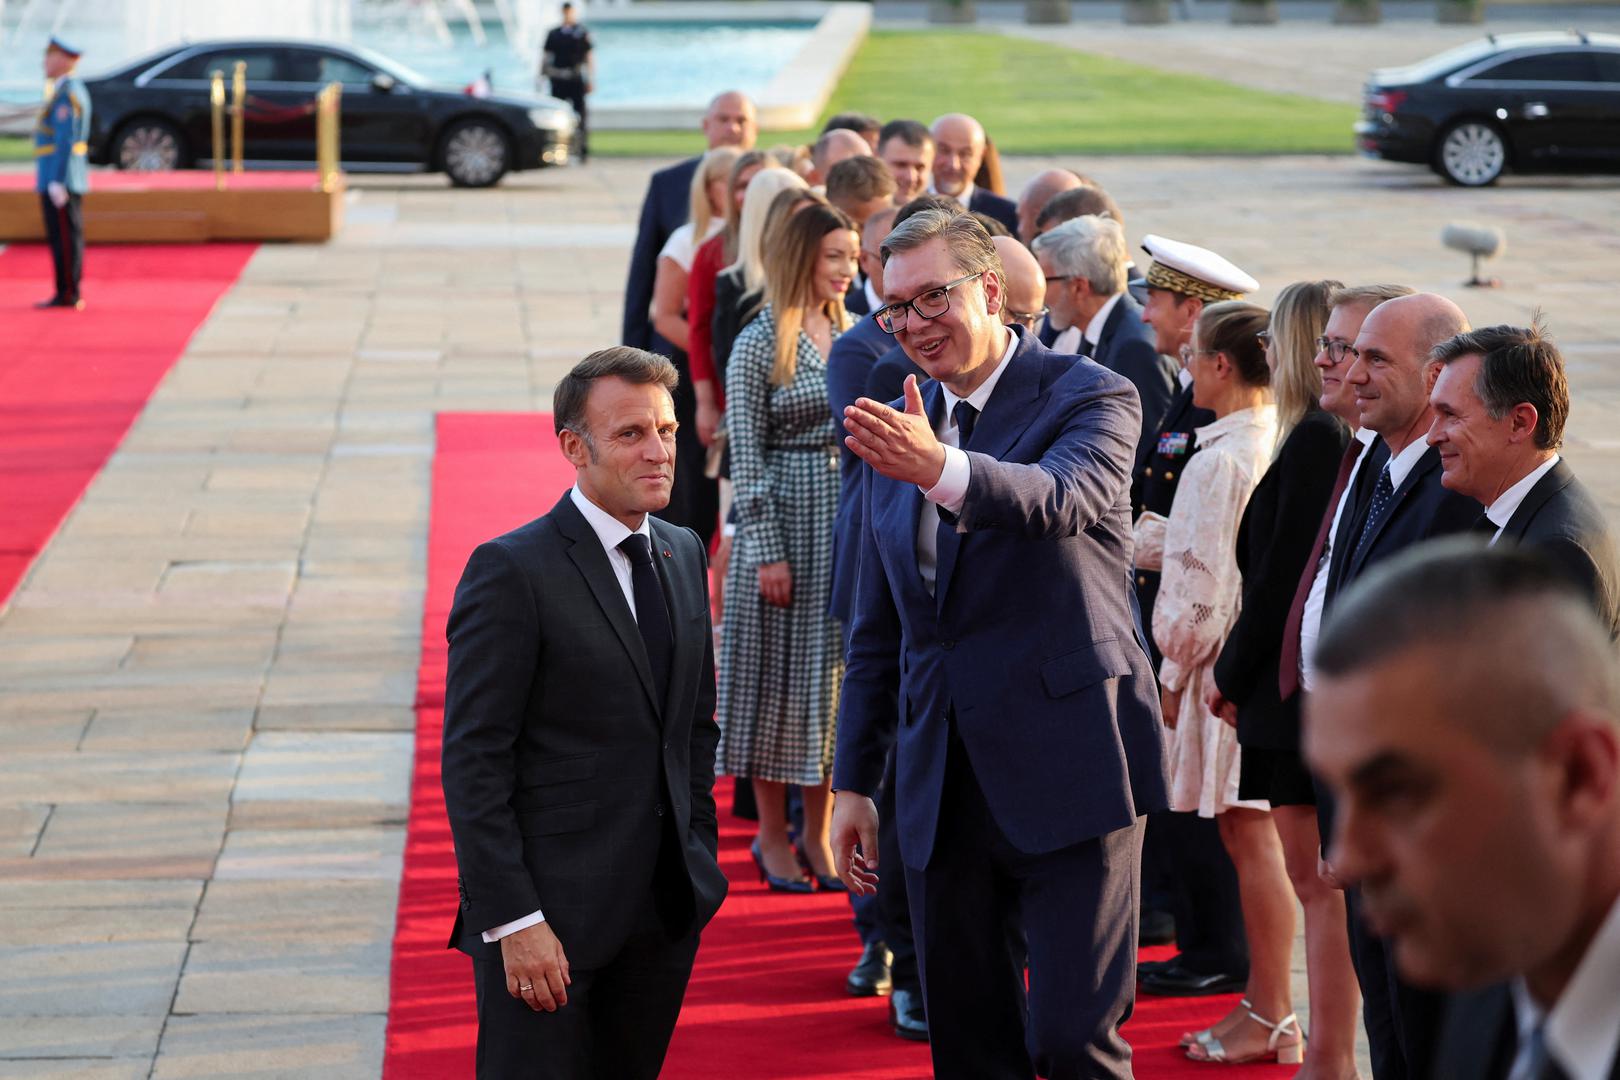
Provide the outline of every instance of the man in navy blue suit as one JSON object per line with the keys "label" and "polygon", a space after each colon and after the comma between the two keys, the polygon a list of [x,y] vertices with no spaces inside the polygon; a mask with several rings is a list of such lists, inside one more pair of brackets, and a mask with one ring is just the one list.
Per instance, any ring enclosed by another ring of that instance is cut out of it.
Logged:
{"label": "man in navy blue suit", "polygon": [[[887,867],[899,856],[909,891],[937,1077],[979,1080],[1131,1076],[1131,1051],[1119,1030],[1133,1007],[1142,814],[1166,805],[1165,753],[1153,679],[1130,585],[1129,477],[1141,410],[1129,381],[1083,358],[1052,354],[1021,329],[1002,324],[1003,272],[991,238],[973,217],[926,211],[894,229],[884,246],[887,305],[878,322],[936,382],[907,381],[903,410],[863,398],[845,414],[850,446],[867,464],[859,572],[835,760],[833,842],[841,873],[853,890],[871,891],[879,868],[878,815],[870,796],[882,776],[884,745],[897,726],[898,852],[881,852]],[[1029,990],[1009,948],[1005,928],[1015,919],[1028,938]]]}
{"label": "man in navy blue suit", "polygon": [[1057,353],[1084,355],[1131,380],[1141,399],[1144,423],[1136,454],[1141,455],[1148,440],[1153,440],[1175,389],[1177,365],[1157,350],[1153,332],[1142,322],[1140,305],[1126,293],[1128,251],[1122,227],[1116,220],[1089,215],[1069,220],[1036,238],[1033,248],[1047,282],[1045,301],[1052,325],[1063,327],[1049,347]]}
{"label": "man in navy blue suit", "polygon": [[979,186],[974,182],[983,163],[986,150],[986,135],[978,121],[964,114],[948,114],[937,119],[931,128],[935,149],[932,166],[932,191],[956,198],[968,212],[982,213],[998,221],[1015,236],[1018,224],[1016,204],[1011,200]]}

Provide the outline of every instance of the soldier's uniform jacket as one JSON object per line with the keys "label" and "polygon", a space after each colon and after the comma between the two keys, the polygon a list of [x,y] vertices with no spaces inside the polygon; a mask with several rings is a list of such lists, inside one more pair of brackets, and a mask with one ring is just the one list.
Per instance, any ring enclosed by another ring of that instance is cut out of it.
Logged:
{"label": "soldier's uniform jacket", "polygon": [[34,138],[34,151],[36,162],[36,192],[45,193],[52,182],[61,182],[69,193],[83,195],[88,189],[87,146],[91,117],[90,96],[84,83],[77,75],[69,74],[59,79],[49,102],[39,115]]}

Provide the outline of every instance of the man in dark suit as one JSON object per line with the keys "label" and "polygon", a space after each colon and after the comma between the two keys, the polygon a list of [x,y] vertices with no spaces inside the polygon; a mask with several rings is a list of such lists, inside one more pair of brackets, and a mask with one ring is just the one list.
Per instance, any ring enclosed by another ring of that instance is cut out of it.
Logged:
{"label": "man in dark suit", "polygon": [[1426,439],[1440,453],[1445,487],[1472,497],[1486,508],[1480,531],[1490,531],[1493,543],[1507,541],[1534,547],[1559,565],[1585,593],[1611,631],[1620,632],[1620,580],[1606,514],[1558,453],[1570,404],[1562,356],[1538,325],[1524,328],[1503,325],[1473,331],[1444,342],[1434,354],[1443,367],[1430,394],[1435,419]]}
{"label": "man in dark suit", "polygon": [[547,515],[476,548],[460,581],[448,625],[449,651],[442,763],[444,793],[457,856],[461,902],[449,944],[472,957],[479,1017],[477,1076],[506,1078],[656,1078],[678,1015],[701,930],[725,897],[726,881],[716,862],[714,679],[705,551],[695,534],[649,516],[668,502],[674,463],[673,365],[657,355],[617,346],[588,356],[556,387],[553,412],[562,450],[576,469],[576,484]]}
{"label": "man in dark suit", "polygon": [[1157,350],[1151,331],[1142,322],[1140,305],[1126,294],[1128,253],[1124,233],[1117,221],[1089,214],[1069,220],[1037,237],[1033,248],[1047,282],[1046,297],[1050,323],[1061,330],[1049,347],[1060,353],[1085,355],[1131,380],[1136,387],[1142,404],[1144,423],[1135,456],[1144,456],[1172,397],[1178,365]]}
{"label": "man in dark suit", "polygon": [[956,198],[968,212],[985,214],[1002,224],[1010,234],[1017,235],[1017,208],[1013,201],[979,186],[975,182],[985,158],[987,136],[978,121],[964,114],[947,114],[934,121],[931,129],[935,150],[932,163],[932,191]]}
{"label": "man in dark suit", "polygon": [[[1145,928],[1155,931],[1149,940],[1160,941],[1173,935],[1178,952],[1170,960],[1142,964],[1142,990],[1155,994],[1181,996],[1226,993],[1244,987],[1249,967],[1236,874],[1215,820],[1167,810],[1151,815],[1144,847]],[[1193,404],[1192,379],[1180,357],[1206,304],[1237,299],[1259,287],[1252,277],[1217,253],[1197,246],[1149,235],[1142,246],[1151,257],[1143,291],[1142,324],[1152,333],[1155,352],[1178,359],[1177,387],[1153,433],[1137,446],[1132,485],[1133,518],[1148,511],[1168,518],[1184,466],[1197,449],[1196,429],[1214,421],[1214,414]],[[1135,567],[1135,585],[1145,630],[1150,628],[1160,580],[1159,567]],[[1055,198],[1054,203],[1091,192],[1078,187]],[[1149,634],[1150,655],[1156,667],[1163,660]]]}
{"label": "man in dark suit", "polygon": [[1390,559],[1349,588],[1328,616],[1316,656],[1318,681],[1306,704],[1305,751],[1309,763],[1338,797],[1339,813],[1328,857],[1337,875],[1360,888],[1364,918],[1388,941],[1402,976],[1420,985],[1469,993],[1454,1000],[1429,1075],[1437,1080],[1620,1079],[1620,680],[1609,629],[1562,568],[1535,547],[1495,545],[1473,535],[1428,544]]}
{"label": "man in dark suit", "polygon": [[[936,1075],[946,1078],[1127,1077],[1131,1050],[1119,1032],[1133,1005],[1141,815],[1167,803],[1162,731],[1129,580],[1128,474],[1140,409],[1128,381],[1082,358],[1053,355],[1020,330],[1002,325],[1002,272],[990,237],[971,216],[926,211],[896,228],[885,243],[885,284],[892,301],[878,320],[937,382],[907,384],[903,410],[864,399],[845,414],[852,447],[868,463],[859,576],[835,761],[833,842],[842,874],[854,889],[872,889],[880,852],[873,800],[899,700],[897,763],[899,852],[880,853],[906,875],[918,945]],[[1027,994],[1005,934],[1015,920],[1026,934],[1033,979]]]}
{"label": "man in dark suit", "polygon": [[[1438,368],[1430,353],[1440,343],[1468,329],[1466,317],[1454,303],[1438,295],[1418,293],[1389,300],[1372,309],[1362,323],[1354,345],[1355,358],[1343,378],[1355,397],[1362,428],[1375,432],[1388,456],[1379,469],[1364,468],[1357,478],[1354,513],[1343,516],[1333,542],[1325,603],[1329,615],[1340,592],[1378,561],[1429,538],[1469,530],[1482,513],[1478,501],[1442,486],[1439,453],[1423,441],[1434,417],[1427,398]],[[1375,1075],[1380,1080],[1427,1076],[1441,1008],[1438,997],[1401,979],[1389,957],[1387,942],[1370,931],[1360,914],[1361,896],[1353,887],[1346,892],[1352,954],[1363,994],[1363,1013]],[[1331,797],[1317,804],[1322,836],[1332,836],[1336,808]]]}

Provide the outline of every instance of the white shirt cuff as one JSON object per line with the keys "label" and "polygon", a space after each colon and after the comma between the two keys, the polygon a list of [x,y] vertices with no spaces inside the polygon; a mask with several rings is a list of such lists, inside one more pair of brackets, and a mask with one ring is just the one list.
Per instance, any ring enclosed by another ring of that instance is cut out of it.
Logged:
{"label": "white shirt cuff", "polygon": [[497,942],[503,938],[519,931],[544,922],[545,919],[541,911],[537,910],[532,914],[482,932],[482,939],[487,943]]}
{"label": "white shirt cuff", "polygon": [[965,500],[971,477],[970,460],[965,452],[955,447],[945,446],[945,463],[939,479],[932,488],[923,489],[924,496],[953,515],[959,513]]}

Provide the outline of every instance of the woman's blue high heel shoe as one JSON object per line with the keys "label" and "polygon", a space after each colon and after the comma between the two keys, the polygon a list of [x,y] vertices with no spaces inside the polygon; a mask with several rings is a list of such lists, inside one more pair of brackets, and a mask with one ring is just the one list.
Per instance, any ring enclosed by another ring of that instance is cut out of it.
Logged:
{"label": "woman's blue high heel shoe", "polygon": [[794,893],[811,893],[814,887],[809,879],[780,877],[769,873],[765,865],[759,841],[756,836],[750,849],[753,860],[759,872],[761,881],[765,882],[771,891]]}

